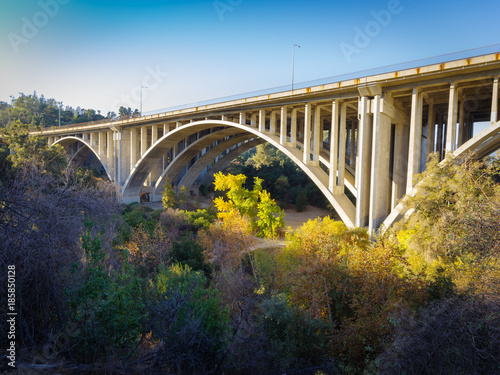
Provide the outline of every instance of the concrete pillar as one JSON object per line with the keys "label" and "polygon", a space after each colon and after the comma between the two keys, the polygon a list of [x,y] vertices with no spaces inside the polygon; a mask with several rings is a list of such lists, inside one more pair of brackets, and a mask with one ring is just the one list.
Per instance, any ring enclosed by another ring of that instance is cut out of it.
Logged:
{"label": "concrete pillar", "polygon": [[317,105],[314,111],[313,137],[312,142],[313,165],[319,166],[319,159],[321,136],[320,138],[321,126],[320,122],[321,116],[321,108]]}
{"label": "concrete pillar", "polygon": [[244,112],[240,112],[240,115],[239,124],[244,125],[246,125],[246,113]]}
{"label": "concrete pillar", "polygon": [[271,111],[270,118],[270,133],[274,135],[276,132],[276,125],[277,121],[276,116],[277,118],[277,114],[275,111]]}
{"label": "concrete pillar", "polygon": [[169,125],[166,123],[164,123],[163,126],[163,136],[164,136],[169,133],[170,129]]}
{"label": "concrete pillar", "polygon": [[265,130],[266,112],[264,109],[261,109],[259,112],[259,132],[264,132]]}
{"label": "concrete pillar", "polygon": [[356,122],[358,121],[353,120],[351,124],[350,144],[350,165],[351,167],[355,165],[355,151],[356,133],[355,129],[356,127]]}
{"label": "concrete pillar", "polygon": [[369,213],[370,193],[371,160],[372,138],[373,118],[370,113],[370,103],[368,97],[364,96],[360,98],[358,105],[358,118],[359,116],[358,131],[359,135],[358,140],[358,147],[356,167],[356,178],[355,180],[357,192],[356,209],[356,218],[355,225],[359,227],[367,225]]}
{"label": "concrete pillar", "polygon": [[130,173],[131,167],[134,165],[131,165],[131,139],[132,133],[130,129],[115,133],[117,137],[117,141],[119,150],[117,157],[119,165],[119,183],[122,187]]}
{"label": "concrete pillar", "polygon": [[283,106],[281,108],[280,128],[280,144],[283,145],[286,143],[287,139],[287,122],[288,120],[287,107]]}
{"label": "concrete pillar", "polygon": [[97,146],[98,141],[97,139],[98,133],[91,132],[89,136],[89,142],[91,147],[94,148],[96,146]]}
{"label": "concrete pillar", "polygon": [[457,148],[461,146],[464,142],[464,136],[465,138],[464,129],[465,115],[464,98],[460,98],[459,112],[458,119],[459,117],[458,123],[459,131]]}
{"label": "concrete pillar", "polygon": [[347,109],[347,104],[343,102],[340,106],[340,113],[339,134],[338,138],[339,140],[338,171],[338,186],[342,186],[342,194],[344,191],[344,184],[346,151],[346,143]]}
{"label": "concrete pillar", "polygon": [[391,201],[391,210],[395,207],[404,194],[405,190],[405,179],[406,175],[405,171],[407,159],[404,154],[404,126],[400,124],[395,124],[394,143],[394,148],[393,173]]}
{"label": "concrete pillar", "polygon": [[107,134],[107,167],[109,175],[116,181],[116,177],[114,173],[115,167],[114,169],[115,155],[115,141],[114,132],[112,131],[108,131]]}
{"label": "concrete pillar", "polygon": [[156,124],[152,125],[152,129],[151,144],[152,146],[158,139],[158,126],[159,125]]}
{"label": "concrete pillar", "polygon": [[458,101],[458,91],[454,82],[450,86],[449,98],[448,115],[447,127],[446,142],[446,152],[453,152],[456,147],[456,133]]}
{"label": "concrete pillar", "polygon": [[[427,133],[426,156],[426,164],[428,160],[430,155],[430,154],[434,152],[435,124],[436,123],[435,118],[434,102],[430,102],[429,105],[428,119],[427,126]],[[397,155],[399,154],[394,154]]]}
{"label": "concrete pillar", "polygon": [[148,137],[147,126],[142,126],[140,129],[140,153],[141,157],[147,152],[148,148]]}
{"label": "concrete pillar", "polygon": [[178,121],[176,123],[176,128],[178,128],[182,126],[182,123]]}
{"label": "concrete pillar", "polygon": [[408,161],[407,184],[406,193],[408,194],[414,186],[414,176],[420,172],[420,166],[422,127],[422,117],[423,97],[417,88],[414,88],[412,94],[412,102],[410,124],[410,131],[409,148]]}
{"label": "concrete pillar", "polygon": [[130,128],[128,132],[130,135],[130,170],[132,170],[138,159],[138,151],[139,153],[138,146],[138,138],[137,129],[135,128]]}
{"label": "concrete pillar", "polygon": [[106,162],[106,155],[107,157],[106,150],[106,133],[101,131],[101,132],[98,133],[98,154],[101,159],[101,161],[105,166]]}
{"label": "concrete pillar", "polygon": [[257,113],[253,113],[251,116],[251,126],[253,127],[257,127]]}
{"label": "concrete pillar", "polygon": [[369,231],[372,232],[377,229],[387,216],[389,204],[389,191],[390,187],[389,180],[390,148],[391,121],[389,117],[380,112],[381,108],[381,95],[375,95],[373,102],[373,126],[371,174],[370,197],[369,224],[368,225]]}
{"label": "concrete pillar", "polygon": [[224,121],[228,121],[228,116],[224,114],[224,115],[221,116],[221,120]]}
{"label": "concrete pillar", "polygon": [[443,149],[443,118],[442,114],[439,114],[438,117],[437,135],[436,146],[436,151],[439,155],[439,159],[442,159]]}
{"label": "concrete pillar", "polygon": [[296,109],[292,109],[291,122],[291,127],[290,142],[292,147],[296,147],[297,137],[297,114],[298,110]]}
{"label": "concrete pillar", "polygon": [[498,74],[494,76],[493,83],[492,97],[491,114],[491,124],[497,123],[498,119],[498,108],[499,88],[499,76]]}
{"label": "concrete pillar", "polygon": [[310,163],[310,139],[311,131],[310,133],[311,123],[311,104],[306,102],[305,107],[305,112],[304,133],[303,156],[303,163],[307,165],[311,164]]}
{"label": "concrete pillar", "polygon": [[340,107],[340,103],[338,100],[334,100],[332,106],[332,114],[330,134],[331,134],[330,147],[329,189],[334,195],[342,192],[337,189],[338,152],[339,118]]}

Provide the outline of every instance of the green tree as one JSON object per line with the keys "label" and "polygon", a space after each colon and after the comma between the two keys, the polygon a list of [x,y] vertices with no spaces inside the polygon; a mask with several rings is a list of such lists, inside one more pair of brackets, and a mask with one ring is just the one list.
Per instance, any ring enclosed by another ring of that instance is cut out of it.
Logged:
{"label": "green tree", "polygon": [[164,209],[175,207],[176,203],[174,190],[168,178],[169,177],[165,177],[165,186],[162,192],[162,201]]}
{"label": "green tree", "polygon": [[222,197],[218,197],[213,201],[219,212],[218,216],[224,220],[231,220],[235,212],[249,220],[252,230],[257,231],[257,235],[263,237],[274,237],[278,234],[278,230],[284,227],[284,213],[270,196],[268,192],[262,189],[262,184],[263,180],[258,178],[254,178],[254,185],[251,191],[243,187],[247,177],[243,175],[225,175],[220,172],[215,175],[215,179],[214,183],[216,191],[226,191],[227,201]]}

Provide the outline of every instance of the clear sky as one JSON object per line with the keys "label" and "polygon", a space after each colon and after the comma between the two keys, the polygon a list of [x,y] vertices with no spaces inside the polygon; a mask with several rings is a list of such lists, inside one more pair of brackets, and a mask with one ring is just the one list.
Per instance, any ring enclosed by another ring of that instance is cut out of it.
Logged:
{"label": "clear sky", "polygon": [[301,45],[295,51],[295,83],[500,43],[498,24],[500,5],[498,0],[476,1],[385,0],[381,1],[215,0],[179,1],[127,0],[0,0],[0,101],[10,102],[10,95],[38,93],[72,106],[117,112],[119,106],[140,108],[140,86],[149,86],[143,90],[143,112],[162,108],[291,84],[292,45]]}

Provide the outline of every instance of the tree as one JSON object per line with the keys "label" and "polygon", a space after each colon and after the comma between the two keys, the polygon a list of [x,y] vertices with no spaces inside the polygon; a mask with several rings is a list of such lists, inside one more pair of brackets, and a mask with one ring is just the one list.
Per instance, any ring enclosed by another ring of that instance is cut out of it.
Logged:
{"label": "tree", "polygon": [[408,199],[407,206],[415,211],[398,234],[402,246],[408,255],[414,262],[416,272],[427,272],[435,277],[439,269],[443,275],[450,277],[460,290],[478,293],[497,293],[500,283],[498,271],[500,251],[500,223],[497,219],[500,215],[500,186],[495,180],[497,172],[495,158],[477,162],[473,155],[468,155],[460,165],[450,157],[440,164],[435,155],[428,164],[427,169],[420,177],[419,190],[416,196]]}
{"label": "tree", "polygon": [[165,186],[162,192],[162,201],[164,209],[175,207],[176,203],[175,198],[175,193],[173,188],[168,178],[169,177],[165,177]]}
{"label": "tree", "polygon": [[223,220],[228,221],[233,218],[236,211],[240,216],[248,218],[252,230],[257,231],[257,235],[263,237],[276,237],[280,228],[284,228],[284,212],[280,209],[267,191],[262,189],[262,179],[255,178],[253,189],[250,191],[243,187],[247,177],[241,174],[237,175],[225,175],[220,172],[215,175],[215,179],[214,183],[216,191],[226,191],[227,200],[221,197],[214,198],[214,204],[219,211],[218,216]]}

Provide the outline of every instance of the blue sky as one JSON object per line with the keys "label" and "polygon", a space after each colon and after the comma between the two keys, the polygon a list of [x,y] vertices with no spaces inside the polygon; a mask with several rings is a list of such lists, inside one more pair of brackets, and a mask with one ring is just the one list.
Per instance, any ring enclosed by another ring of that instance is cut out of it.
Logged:
{"label": "blue sky", "polygon": [[[122,105],[139,108],[141,85],[149,86],[143,90],[143,112],[162,108],[291,84],[292,44],[302,45],[295,53],[295,83],[499,43],[498,18],[500,7],[498,0],[476,2],[460,0],[442,2],[425,0],[341,1],[199,0],[195,1],[61,0],[3,0],[0,5],[0,101],[10,101],[10,95],[37,93],[75,107],[92,108],[106,114]],[[357,30],[361,30],[367,38],[359,38]]]}

